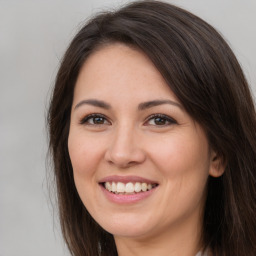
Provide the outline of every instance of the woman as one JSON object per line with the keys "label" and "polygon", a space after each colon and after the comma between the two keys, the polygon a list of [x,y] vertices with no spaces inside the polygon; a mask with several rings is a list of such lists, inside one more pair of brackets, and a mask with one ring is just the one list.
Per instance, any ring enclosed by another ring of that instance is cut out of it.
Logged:
{"label": "woman", "polygon": [[169,4],[156,1],[143,1],[130,4],[115,12],[100,14],[87,23],[73,39],[63,59],[57,77],[48,116],[50,139],[50,148],[53,158],[57,187],[60,218],[63,235],[72,255],[184,255],[188,256],[201,255],[255,255],[256,249],[256,189],[256,139],[255,132],[256,120],[255,109],[245,77],[232,51],[220,35],[209,25],[193,14]]}

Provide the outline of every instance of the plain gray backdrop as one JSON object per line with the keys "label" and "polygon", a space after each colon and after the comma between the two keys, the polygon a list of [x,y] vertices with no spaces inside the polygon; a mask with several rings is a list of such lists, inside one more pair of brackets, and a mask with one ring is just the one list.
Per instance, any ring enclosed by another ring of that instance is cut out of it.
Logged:
{"label": "plain gray backdrop", "polygon": [[[69,255],[61,237],[56,211],[52,211],[46,181],[46,167],[45,163],[47,148],[47,139],[45,125],[45,116],[50,93],[59,64],[61,58],[69,42],[83,22],[96,12],[117,7],[128,1],[100,0],[0,0],[0,256],[60,256]],[[203,18],[219,30],[229,42],[243,68],[255,96],[256,94],[256,0],[170,0],[166,2],[174,3],[191,11]]]}

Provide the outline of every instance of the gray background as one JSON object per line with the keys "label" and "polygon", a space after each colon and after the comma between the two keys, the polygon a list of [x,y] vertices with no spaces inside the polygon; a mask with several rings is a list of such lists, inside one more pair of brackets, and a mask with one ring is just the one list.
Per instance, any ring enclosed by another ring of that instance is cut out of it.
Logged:
{"label": "gray background", "polygon": [[[47,141],[45,127],[45,116],[50,93],[58,67],[60,59],[72,36],[77,32],[78,25],[96,12],[118,6],[125,1],[105,0],[41,0],[0,0],[0,256],[39,256],[52,255],[56,256],[69,255],[61,239],[56,211],[52,209],[47,188],[45,163],[47,147]],[[256,95],[256,28],[256,0],[179,0],[170,2],[175,3],[197,14],[216,27],[230,43],[238,58],[252,87],[254,95]]]}

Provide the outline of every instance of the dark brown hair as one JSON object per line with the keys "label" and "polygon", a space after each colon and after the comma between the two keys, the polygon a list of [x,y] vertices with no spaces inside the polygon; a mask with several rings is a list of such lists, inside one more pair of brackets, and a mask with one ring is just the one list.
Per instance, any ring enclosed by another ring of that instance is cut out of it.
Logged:
{"label": "dark brown hair", "polygon": [[245,77],[237,60],[230,48],[217,31],[203,20],[184,10],[169,4],[157,1],[142,1],[132,3],[116,11],[100,14],[93,18],[80,30],[71,43],[65,54],[58,72],[48,115],[48,121],[50,138],[49,147],[53,159],[61,226],[64,237],[71,253],[76,256],[117,255],[113,236],[102,229],[90,216],[80,199],[75,187],[72,168],[67,145],[69,130],[71,108],[75,83],[82,65],[90,54],[106,44],[119,42],[138,48],[146,54],[154,64],[191,117],[195,119],[205,130],[211,146],[225,162],[226,166],[224,174],[218,178],[209,177],[208,188],[203,224],[202,237],[204,248],[209,248],[213,255],[230,256],[251,256],[256,255],[256,139],[255,131],[256,119],[254,104]]}

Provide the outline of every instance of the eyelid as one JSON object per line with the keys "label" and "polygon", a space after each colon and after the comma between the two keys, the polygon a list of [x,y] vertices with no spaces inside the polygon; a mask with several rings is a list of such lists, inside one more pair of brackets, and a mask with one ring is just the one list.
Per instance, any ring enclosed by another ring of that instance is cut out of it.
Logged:
{"label": "eyelid", "polygon": [[97,126],[101,125],[105,125],[105,123],[103,124],[92,124],[88,123],[88,120],[92,118],[98,117],[103,118],[109,123],[107,124],[111,124],[111,123],[106,116],[100,113],[91,113],[93,114],[89,114],[85,116],[82,118],[81,119],[79,122],[80,124],[85,125],[89,125],[93,126],[93,125]]}
{"label": "eyelid", "polygon": [[[177,124],[177,121],[171,117],[165,114],[157,113],[151,115],[145,120],[144,125],[154,126],[163,127],[175,124]],[[111,125],[111,123],[107,117],[103,114],[99,113],[92,113],[90,114],[89,114],[80,119],[79,123],[83,125],[88,125],[93,126],[93,125],[97,126],[104,125]],[[167,124],[157,125],[156,123],[155,125],[149,124],[147,123],[151,120],[155,118],[161,118],[165,120],[166,120]],[[92,118],[98,118],[96,117],[102,118],[104,119],[104,123],[100,124],[92,124],[87,121],[91,119]],[[105,123],[106,122],[108,123]]]}
{"label": "eyelid", "polygon": [[[148,123],[151,119],[159,117],[166,120],[168,123],[169,124],[159,125],[152,125],[150,126],[155,126],[164,127],[170,125],[177,124],[177,121],[173,118],[169,116],[164,114],[156,113],[157,114],[153,114],[148,117],[147,118],[145,122],[144,123],[144,124]],[[150,125],[149,123],[148,125]]]}

